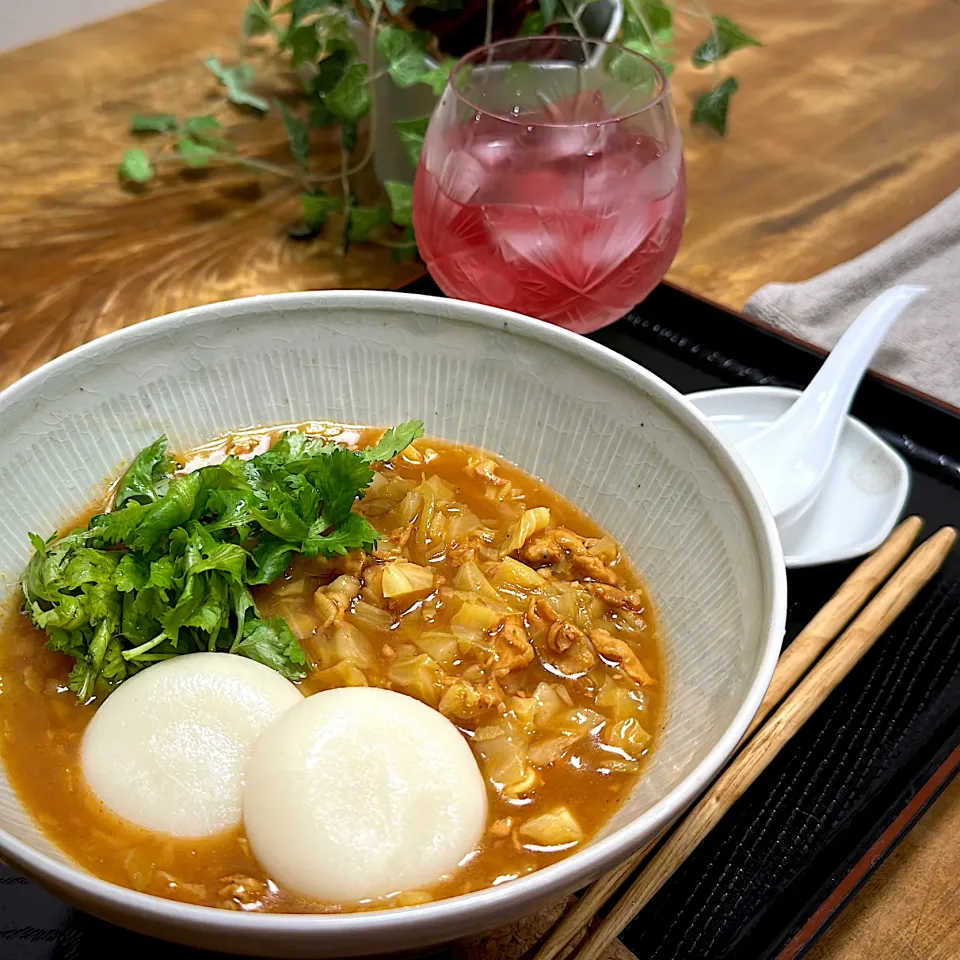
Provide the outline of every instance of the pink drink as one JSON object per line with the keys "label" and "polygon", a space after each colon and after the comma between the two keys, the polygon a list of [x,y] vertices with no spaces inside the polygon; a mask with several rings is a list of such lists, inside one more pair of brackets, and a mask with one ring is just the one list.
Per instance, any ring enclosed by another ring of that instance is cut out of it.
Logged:
{"label": "pink drink", "polygon": [[[550,115],[522,115],[511,121],[478,113],[469,123],[443,129],[431,124],[417,173],[414,198],[414,219],[419,248],[436,283],[450,296],[507,308],[584,333],[613,322],[642,300],[664,276],[680,243],[685,210],[685,185],[679,136],[667,146],[651,136],[630,129],[629,120],[604,123],[597,98],[588,104],[578,98],[552,107]],[[584,123],[585,106],[594,122]]]}

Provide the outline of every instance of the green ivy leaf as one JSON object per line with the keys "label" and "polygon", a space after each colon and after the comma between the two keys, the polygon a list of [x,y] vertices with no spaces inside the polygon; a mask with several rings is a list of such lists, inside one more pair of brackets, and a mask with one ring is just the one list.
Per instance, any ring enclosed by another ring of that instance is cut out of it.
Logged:
{"label": "green ivy leaf", "polygon": [[557,4],[557,0],[539,0],[540,11],[544,19],[545,23],[549,23],[556,19]]}
{"label": "green ivy leaf", "polygon": [[313,129],[331,126],[339,122],[337,117],[330,111],[323,100],[319,99],[312,102],[310,114],[308,120],[308,126]]}
{"label": "green ivy leaf", "polygon": [[518,31],[518,36],[536,36],[544,33],[546,26],[546,20],[542,11],[536,11],[531,13],[525,18]]}
{"label": "green ivy leaf", "polygon": [[691,59],[693,66],[698,69],[719,62],[738,49],[750,46],[761,46],[760,42],[728,18],[721,16],[712,16],[714,32],[695,49]]}
{"label": "green ivy leaf", "polygon": [[646,61],[612,45],[605,55],[605,67],[610,76],[622,83],[639,91],[653,87],[657,80],[656,74]]}
{"label": "green ivy leaf", "polygon": [[306,122],[294,113],[281,101],[276,101],[277,106],[281,112],[286,130],[290,143],[290,152],[296,162],[305,169],[308,167],[310,151],[309,128]]}
{"label": "green ivy leaf", "polygon": [[292,10],[291,19],[291,27],[294,27],[307,17],[313,14],[321,12],[329,6],[332,0],[295,0]]}
{"label": "green ivy leaf", "polygon": [[725,135],[731,95],[736,92],[739,86],[738,81],[733,77],[729,77],[708,92],[699,97],[694,107],[691,118],[692,124],[704,124],[708,126],[721,136]]}
{"label": "green ivy leaf", "polygon": [[222,129],[220,122],[211,115],[201,115],[189,118],[180,126],[179,131],[182,135],[199,143],[220,150],[228,152],[236,152],[236,146],[213,131]]}
{"label": "green ivy leaf", "polygon": [[224,67],[216,57],[209,57],[203,61],[204,66],[226,87],[228,99],[235,104],[249,106],[266,113],[269,109],[269,104],[267,100],[250,92],[247,88],[256,75],[250,64],[242,63],[232,67]]}
{"label": "green ivy leaf", "polygon": [[371,239],[373,232],[379,227],[388,223],[388,214],[385,206],[381,204],[374,207],[353,206],[350,211],[347,233],[350,242],[365,242]]}
{"label": "green ivy leaf", "polygon": [[319,53],[321,46],[315,25],[311,24],[292,27],[285,33],[281,41],[281,47],[290,51],[292,67],[296,68],[304,64],[315,60]]}
{"label": "green ivy leaf", "polygon": [[[625,4],[624,25],[624,38],[628,40],[645,38],[662,44],[672,41],[674,37],[672,7],[662,0],[636,0],[636,2]],[[648,25],[652,34],[647,29]]]}
{"label": "green ivy leaf", "polygon": [[126,150],[118,169],[118,173],[121,178],[137,183],[145,183],[154,177],[155,171],[146,152],[138,148]]}
{"label": "green ivy leaf", "polygon": [[425,55],[406,31],[394,26],[386,26],[380,32],[377,39],[377,49],[386,62],[391,77],[398,87],[406,88],[418,83],[429,70]]}
{"label": "green ivy leaf", "polygon": [[673,10],[662,0],[637,0],[625,6],[622,36],[623,45],[629,49],[655,60],[667,73],[672,72],[673,67],[670,61],[676,54],[676,50],[668,44],[674,39]]}
{"label": "green ivy leaf", "polygon": [[391,180],[387,180],[384,185],[390,201],[391,211],[391,218],[396,225],[403,226],[412,226],[413,188],[411,184]]}
{"label": "green ivy leaf", "polygon": [[371,96],[366,83],[368,69],[365,63],[353,63],[325,98],[326,107],[341,120],[356,123],[371,109]]}
{"label": "green ivy leaf", "polygon": [[176,145],[177,151],[181,158],[189,167],[206,167],[217,151],[212,147],[186,138],[178,141]]}
{"label": "green ivy leaf", "polygon": [[394,121],[393,126],[405,148],[412,167],[417,168],[425,136],[430,120],[430,115],[406,120]]}
{"label": "green ivy leaf", "polygon": [[177,120],[174,114],[168,113],[159,113],[157,114],[134,114],[131,119],[131,132],[167,132],[177,127]]}
{"label": "green ivy leaf", "polygon": [[340,49],[332,52],[321,60],[317,65],[317,71],[311,82],[311,91],[316,94],[325,94],[331,91],[343,77],[350,59],[350,52],[344,49]]}
{"label": "green ivy leaf", "polygon": [[308,228],[317,229],[325,223],[329,214],[342,210],[342,198],[327,195],[321,191],[315,192],[305,192],[301,194],[301,198],[304,222]]}
{"label": "green ivy leaf", "polygon": [[453,58],[446,58],[436,67],[425,72],[420,78],[421,82],[430,86],[434,94],[438,96],[442,94],[448,83],[453,68],[456,62]]}
{"label": "green ivy leaf", "polygon": [[270,32],[272,26],[272,20],[270,12],[267,6],[257,0],[251,0],[245,12],[242,24],[242,34],[244,39]]}

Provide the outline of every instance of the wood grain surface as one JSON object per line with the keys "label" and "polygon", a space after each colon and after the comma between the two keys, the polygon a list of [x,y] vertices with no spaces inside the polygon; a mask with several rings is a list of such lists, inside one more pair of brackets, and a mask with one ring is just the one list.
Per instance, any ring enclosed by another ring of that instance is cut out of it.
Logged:
{"label": "wood grain surface", "polygon": [[[955,47],[960,33],[960,3],[952,0],[809,0],[798,4],[763,0],[712,0],[710,6],[742,22],[765,46],[738,51],[727,63],[741,84],[733,99],[727,140],[722,141],[700,128],[684,132],[689,194],[686,234],[669,278],[677,284],[738,310],[751,293],[769,281],[801,281],[866,251],[913,220],[960,187],[960,58]],[[675,101],[682,121],[689,115],[691,96],[703,86],[704,75],[682,64],[674,74]]]}
{"label": "wood grain surface", "polygon": [[[207,54],[231,55],[244,0],[167,1],[0,57],[0,388],[67,349],[112,330],[171,310],[256,293],[317,288],[398,286],[418,274],[417,266],[394,264],[388,250],[356,246],[345,259],[322,240],[298,244],[287,239],[286,227],[296,215],[297,196],[285,182],[257,178],[237,168],[167,175],[138,194],[120,189],[114,174],[133,110],[206,109],[219,95],[198,60]],[[674,75],[675,98],[686,136],[690,220],[670,280],[736,309],[763,282],[804,279],[869,249],[960,186],[960,58],[956,53],[960,13],[958,0],[814,0],[792,5],[761,0],[717,0],[716,9],[742,22],[765,46],[740,52],[730,63],[740,80],[726,142],[687,125],[690,104],[710,78],[682,65]],[[946,878],[960,876],[960,791],[952,787],[885,869],[861,894],[817,951],[815,960],[957,956],[957,903],[943,893]],[[283,148],[280,127],[240,119],[241,150],[270,158]],[[471,960],[486,957],[499,941],[505,958],[527,943],[532,927],[472,948]],[[871,931],[869,951],[856,946],[864,931]]]}
{"label": "wood grain surface", "polygon": [[[322,288],[401,286],[423,270],[415,264],[396,265],[388,249],[358,244],[345,259],[325,241],[289,241],[285,229],[298,217],[298,193],[285,180],[256,176],[238,167],[167,174],[137,192],[120,188],[115,173],[120,156],[133,143],[127,132],[132,111],[204,112],[221,101],[216,82],[199,62],[207,54],[232,57],[243,0],[172,0],[0,56],[0,177],[4,185],[0,207],[0,386],[88,339],[156,315],[204,303],[260,293]],[[281,123],[240,117],[236,131],[242,152],[278,159],[285,140]]]}
{"label": "wood grain surface", "polygon": [[944,792],[883,865],[877,871],[821,939],[806,956],[806,960],[954,960],[960,956],[960,872],[958,868],[957,847],[960,843],[960,779],[956,779]]}

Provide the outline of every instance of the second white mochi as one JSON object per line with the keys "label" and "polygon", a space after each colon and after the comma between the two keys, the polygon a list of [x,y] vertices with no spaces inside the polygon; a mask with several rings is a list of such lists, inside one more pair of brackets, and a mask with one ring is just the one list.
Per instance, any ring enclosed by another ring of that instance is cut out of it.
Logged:
{"label": "second white mochi", "polygon": [[487,804],[484,783],[468,743],[449,720],[412,697],[377,688],[343,688],[309,696],[269,728],[258,741],[248,768],[243,798],[246,833],[254,853],[277,884],[304,898],[349,903],[426,886],[454,870],[480,839],[486,825]]}
{"label": "second white mochi", "polygon": [[206,836],[240,824],[244,768],[263,729],[304,698],[295,686],[269,667],[238,655],[222,653],[194,653],[180,656],[155,664],[122,683],[98,709],[86,731],[82,746],[82,769],[87,782],[102,802],[118,815],[149,830],[186,837]]}

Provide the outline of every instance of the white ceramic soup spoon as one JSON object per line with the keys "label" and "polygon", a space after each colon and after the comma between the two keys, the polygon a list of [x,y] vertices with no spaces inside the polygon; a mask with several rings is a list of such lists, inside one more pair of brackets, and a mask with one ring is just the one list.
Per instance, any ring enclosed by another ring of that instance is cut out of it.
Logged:
{"label": "white ceramic soup spoon", "polygon": [[899,285],[884,292],[865,308],[840,339],[808,387],[778,420],[738,444],[738,450],[753,473],[781,530],[790,527],[808,510],[819,494],[831,463],[855,392],[876,350],[907,307],[929,289],[923,286]]}

